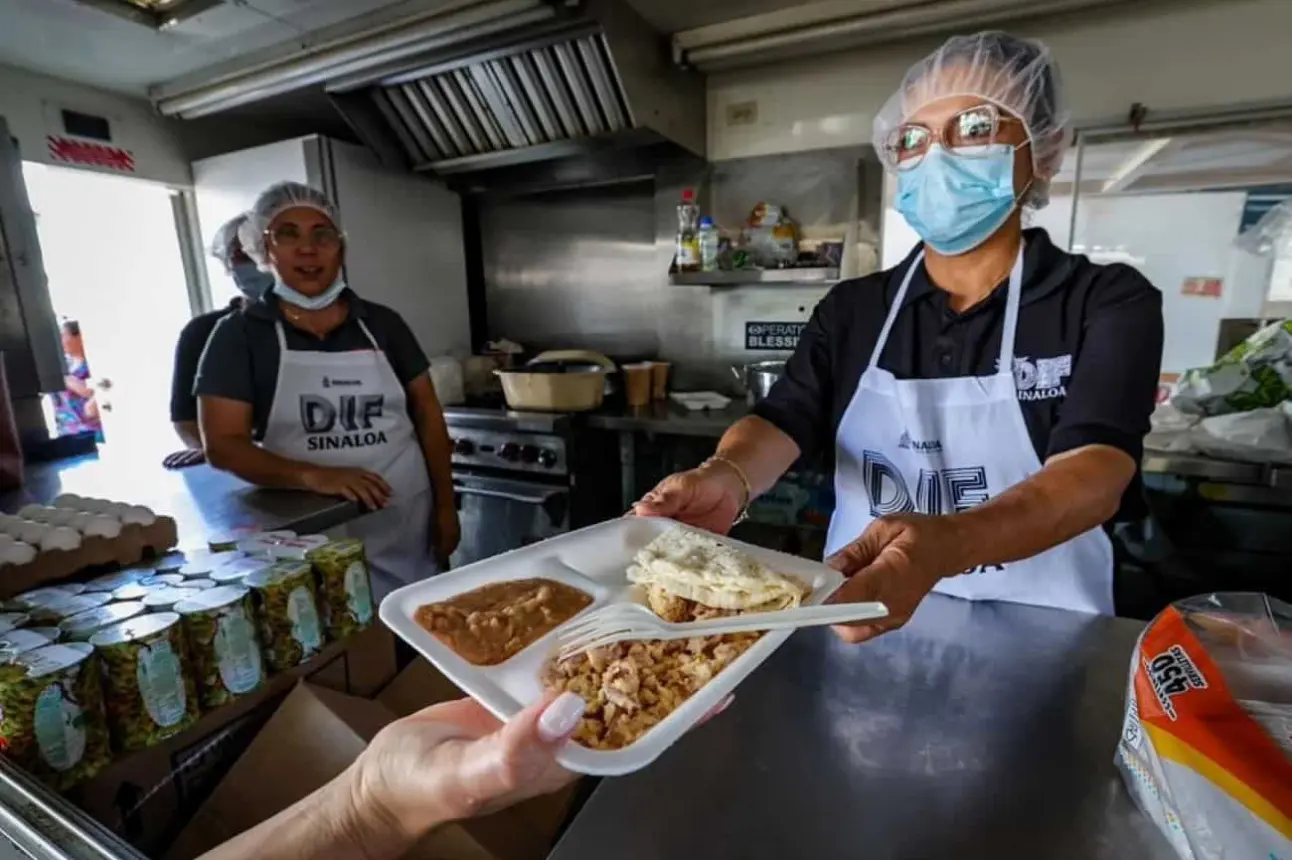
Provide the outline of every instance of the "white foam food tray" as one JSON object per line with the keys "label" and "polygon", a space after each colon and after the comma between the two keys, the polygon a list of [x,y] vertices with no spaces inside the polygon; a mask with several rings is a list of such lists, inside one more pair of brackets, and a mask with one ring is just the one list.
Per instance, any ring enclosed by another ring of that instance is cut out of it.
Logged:
{"label": "white foam food tray", "polygon": [[[500,719],[506,720],[542,695],[541,671],[555,651],[556,628],[507,661],[494,666],[473,666],[415,622],[418,607],[444,600],[491,583],[530,578],[546,578],[578,588],[593,597],[593,603],[575,617],[614,602],[645,602],[641,590],[630,584],[625,573],[637,552],[660,534],[674,527],[691,528],[663,518],[624,517],[591,526],[495,556],[396,590],[385,598],[380,607],[381,620],[467,693]],[[619,775],[633,772],[652,762],[699,721],[791,635],[789,630],[769,632],[675,710],[628,747],[612,751],[592,750],[572,742],[558,756],[559,763],[572,771],[595,775]],[[799,578],[814,589],[805,606],[823,603],[843,582],[843,575],[819,563],[726,538],[720,539],[778,571]]]}

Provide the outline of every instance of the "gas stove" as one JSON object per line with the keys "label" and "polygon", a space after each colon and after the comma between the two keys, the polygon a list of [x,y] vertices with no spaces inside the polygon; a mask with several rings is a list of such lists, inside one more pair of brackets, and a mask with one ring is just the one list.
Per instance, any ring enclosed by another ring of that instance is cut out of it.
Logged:
{"label": "gas stove", "polygon": [[456,567],[617,515],[618,485],[618,450],[610,434],[582,430],[569,415],[519,412],[487,407],[445,407],[444,412],[452,449],[453,477],[462,528],[462,542],[451,563]]}
{"label": "gas stove", "polygon": [[453,447],[451,460],[456,468],[523,473],[559,477],[568,475],[567,442],[570,421],[563,416],[538,413],[522,413],[496,409],[461,407],[447,407],[444,413]]}

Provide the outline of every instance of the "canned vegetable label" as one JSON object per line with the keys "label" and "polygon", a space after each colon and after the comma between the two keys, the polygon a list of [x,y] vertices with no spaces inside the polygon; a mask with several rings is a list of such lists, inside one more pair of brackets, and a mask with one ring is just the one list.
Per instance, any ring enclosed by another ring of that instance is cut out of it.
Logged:
{"label": "canned vegetable label", "polygon": [[360,561],[356,561],[347,567],[344,580],[349,610],[355,617],[359,624],[366,625],[372,617],[372,598],[367,570],[364,563]]}
{"label": "canned vegetable label", "polygon": [[307,587],[301,586],[294,589],[289,595],[287,601],[287,613],[292,625],[292,635],[307,655],[321,648],[321,632],[316,603]]}
{"label": "canned vegetable label", "polygon": [[253,627],[239,604],[232,611],[222,612],[218,618],[214,644],[220,675],[225,686],[232,694],[242,694],[255,688],[261,682],[262,672],[260,653],[257,646]]}
{"label": "canned vegetable label", "polygon": [[149,715],[156,724],[163,727],[169,727],[176,724],[186,716],[186,699],[180,662],[168,639],[162,639],[150,646],[142,646],[139,650],[136,674],[138,685],[144,705]]}
{"label": "canned vegetable label", "polygon": [[85,720],[80,706],[66,694],[61,683],[49,684],[37,697],[34,712],[34,731],[41,756],[50,767],[59,772],[66,771],[78,763],[84,754],[87,740],[84,724]]}

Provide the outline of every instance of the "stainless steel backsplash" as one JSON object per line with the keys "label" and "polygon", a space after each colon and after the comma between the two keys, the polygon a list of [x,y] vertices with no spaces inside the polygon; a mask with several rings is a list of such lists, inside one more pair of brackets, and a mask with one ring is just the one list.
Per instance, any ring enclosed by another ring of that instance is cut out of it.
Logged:
{"label": "stainless steel backsplash", "polygon": [[[489,337],[509,337],[530,349],[595,348],[617,359],[660,358],[674,362],[673,381],[680,387],[734,390],[730,364],[775,357],[775,353],[749,352],[742,347],[745,320],[805,320],[826,290],[819,287],[750,287],[714,289],[669,284],[668,272],[673,256],[677,203],[684,187],[696,187],[704,213],[716,215],[721,227],[737,228],[753,205],[762,199],[783,204],[801,225],[845,224],[855,211],[863,221],[878,220],[880,196],[873,159],[858,147],[725,162],[699,169],[664,168],[650,180],[489,201],[480,209]],[[853,210],[855,196],[863,205]]]}

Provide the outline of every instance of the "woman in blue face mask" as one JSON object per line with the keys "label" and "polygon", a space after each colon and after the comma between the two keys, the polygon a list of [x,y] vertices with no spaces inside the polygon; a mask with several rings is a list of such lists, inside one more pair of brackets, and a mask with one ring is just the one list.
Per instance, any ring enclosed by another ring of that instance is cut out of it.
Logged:
{"label": "woman in blue face mask", "polygon": [[218,229],[210,248],[210,256],[221,263],[224,273],[235,283],[239,293],[224,307],[196,316],[185,325],[177,339],[173,369],[170,409],[173,428],[186,447],[166,456],[163,461],[165,468],[176,469],[199,464],[205,461],[198,424],[197,400],[193,390],[199,362],[209,337],[220,319],[241,307],[244,300],[255,300],[274,284],[272,277],[264,271],[245,253],[240,232],[248,221],[245,212],[229,220]]}
{"label": "woman in blue face mask", "polygon": [[836,504],[826,543],[827,561],[850,577],[835,599],[886,602],[891,617],[880,623],[840,629],[844,639],[857,642],[902,625],[931,591],[969,600],[1003,600],[1099,614],[1113,613],[1113,556],[1107,528],[1115,518],[1136,515],[1138,466],[1154,400],[1163,337],[1160,294],[1135,269],[1122,265],[1100,265],[1057,248],[1043,229],[1023,229],[1023,209],[1043,206],[1066,145],[1060,83],[1052,57],[1045,46],[994,31],[953,38],[912,68],[875,121],[875,149],[896,183],[895,209],[922,240],[895,268],[839,285],[817,306],[782,377],[765,400],[724,435],[713,458],[696,470],[669,477],[638,504],[637,513],[672,517],[724,532],[755,495],[768,489],[793,462],[825,450],[834,452]]}
{"label": "woman in blue face mask", "polygon": [[283,182],[264,191],[252,207],[244,231],[249,253],[272,277],[272,285],[258,298],[219,322],[207,345],[195,383],[205,453],[210,463],[258,485],[304,489],[357,502],[370,512],[346,526],[351,535],[365,540],[377,598],[397,586],[434,573],[455,549],[460,532],[451,483],[450,444],[444,418],[429,376],[429,361],[403,319],[392,309],[364,299],[348,287],[342,275],[346,242],[337,208],[322,193],[298,183]]}

